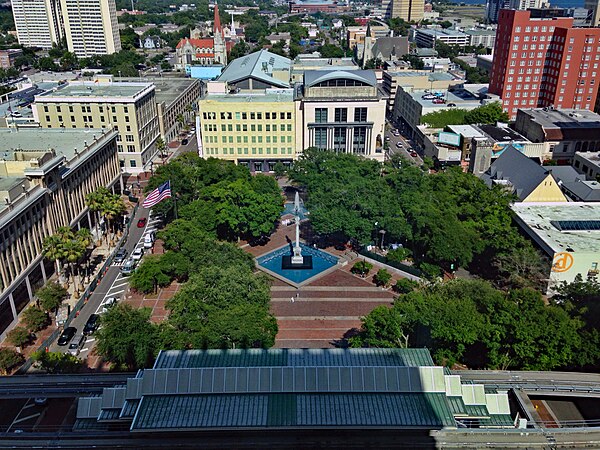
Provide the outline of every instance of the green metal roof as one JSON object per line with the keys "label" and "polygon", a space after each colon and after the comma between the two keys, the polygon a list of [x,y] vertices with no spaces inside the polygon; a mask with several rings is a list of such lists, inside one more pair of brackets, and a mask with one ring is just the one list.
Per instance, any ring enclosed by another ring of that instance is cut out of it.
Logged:
{"label": "green metal roof", "polygon": [[485,427],[499,427],[514,428],[514,424],[515,420],[508,414],[491,414],[488,419],[481,419],[481,425]]}
{"label": "green metal roof", "polygon": [[306,427],[384,426],[440,428],[455,425],[454,419],[444,394],[278,394],[272,395],[254,394],[236,395],[151,396],[144,397],[131,427],[131,431],[158,430],[197,429],[239,427],[287,427],[291,426]]}
{"label": "green metal roof", "polygon": [[291,60],[265,50],[261,50],[239,58],[238,58],[229,63],[217,80],[232,83],[238,82],[246,78],[255,78],[269,84],[281,87],[289,87],[289,83],[273,77],[273,71],[286,71],[289,73],[291,69]]}
{"label": "green metal roof", "polygon": [[331,367],[397,366],[408,367],[435,366],[428,349],[374,349],[285,349],[213,350],[161,351],[154,365],[154,369],[169,368],[245,367],[274,367],[279,366],[300,367]]}

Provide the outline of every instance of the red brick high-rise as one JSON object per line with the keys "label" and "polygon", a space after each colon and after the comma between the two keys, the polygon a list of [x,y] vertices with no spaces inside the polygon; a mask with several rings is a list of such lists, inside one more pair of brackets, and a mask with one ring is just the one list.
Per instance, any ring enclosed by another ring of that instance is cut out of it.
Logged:
{"label": "red brick high-rise", "polygon": [[499,14],[489,92],[500,96],[505,110],[513,120],[516,116],[517,109],[522,109],[552,106],[556,108],[593,109],[597,98],[600,69],[600,28],[573,28],[573,18],[560,18],[544,19],[530,18],[530,11],[501,10]]}

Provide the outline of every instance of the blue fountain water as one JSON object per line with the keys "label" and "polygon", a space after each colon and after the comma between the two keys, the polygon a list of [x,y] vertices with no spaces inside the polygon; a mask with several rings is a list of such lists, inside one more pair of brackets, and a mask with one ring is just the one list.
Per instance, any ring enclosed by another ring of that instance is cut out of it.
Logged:
{"label": "blue fountain water", "polygon": [[259,265],[297,284],[301,283],[330,268],[337,264],[338,258],[330,254],[301,243],[302,255],[312,255],[313,269],[291,270],[282,269],[282,257],[285,255],[292,255],[291,246],[287,245],[262,256],[256,259]]}

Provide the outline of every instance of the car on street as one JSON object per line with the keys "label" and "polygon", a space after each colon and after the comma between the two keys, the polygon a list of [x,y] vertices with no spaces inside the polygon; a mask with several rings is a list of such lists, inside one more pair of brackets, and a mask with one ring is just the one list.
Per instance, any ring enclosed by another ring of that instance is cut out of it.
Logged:
{"label": "car on street", "polygon": [[124,248],[120,248],[116,253],[114,258],[114,262],[116,263],[120,263],[124,262],[127,256],[128,251]]}
{"label": "car on street", "polygon": [[437,99],[433,99],[432,102],[434,104],[444,104],[445,102],[445,100],[440,98],[435,98]]}
{"label": "car on street", "polygon": [[432,100],[436,98],[436,96],[432,94],[427,94],[420,97],[424,100]]}
{"label": "car on street", "polygon": [[140,228],[141,228],[145,227],[147,222],[147,218],[144,217],[144,218],[139,219],[137,223],[137,227]]}
{"label": "car on street", "polygon": [[103,314],[107,312],[110,308],[117,304],[119,298],[115,297],[109,297],[104,300],[102,307],[101,313]]}
{"label": "car on street", "polygon": [[48,399],[46,398],[48,397],[36,397],[34,400],[35,405],[37,405],[41,406],[46,405]]}
{"label": "car on street", "polygon": [[126,276],[128,276],[132,274],[135,270],[137,263],[138,262],[130,258],[124,264],[121,268],[121,275]]}
{"label": "car on street", "polygon": [[76,356],[79,354],[81,349],[85,343],[86,339],[85,336],[81,335],[74,338],[72,342],[70,344],[68,348],[68,351],[71,355]]}
{"label": "car on street", "polygon": [[64,346],[68,344],[73,338],[77,332],[77,329],[74,327],[68,327],[64,329],[64,330],[61,334],[57,342],[59,346]]}
{"label": "car on street", "polygon": [[396,145],[397,148],[403,148],[403,146],[401,142],[397,142]]}
{"label": "car on street", "polygon": [[411,152],[409,153],[411,157],[416,157],[418,156],[417,151],[416,153],[413,149],[413,151],[409,151]]}
{"label": "car on street", "polygon": [[83,331],[84,335],[88,335],[93,333],[98,327],[99,323],[98,324],[99,315],[97,314],[92,314],[88,319],[85,325],[84,326]]}
{"label": "car on street", "polygon": [[131,257],[132,260],[137,261],[141,260],[144,254],[144,250],[141,248],[137,248],[132,252]]}
{"label": "car on street", "polygon": [[450,107],[454,107],[458,106],[454,103],[447,103],[447,105],[445,106]]}
{"label": "car on street", "polygon": [[181,145],[186,145],[190,142],[189,141],[187,138],[184,138],[183,140],[182,138]]}

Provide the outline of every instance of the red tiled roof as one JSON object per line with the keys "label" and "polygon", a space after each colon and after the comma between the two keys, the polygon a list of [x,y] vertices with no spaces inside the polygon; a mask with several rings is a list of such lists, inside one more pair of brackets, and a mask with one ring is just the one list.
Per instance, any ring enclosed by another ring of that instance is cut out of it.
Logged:
{"label": "red tiled roof", "polygon": [[213,48],[214,44],[214,42],[213,38],[194,39],[188,38],[185,38],[181,39],[176,48],[180,48],[182,47],[188,42],[193,46],[196,48]]}

